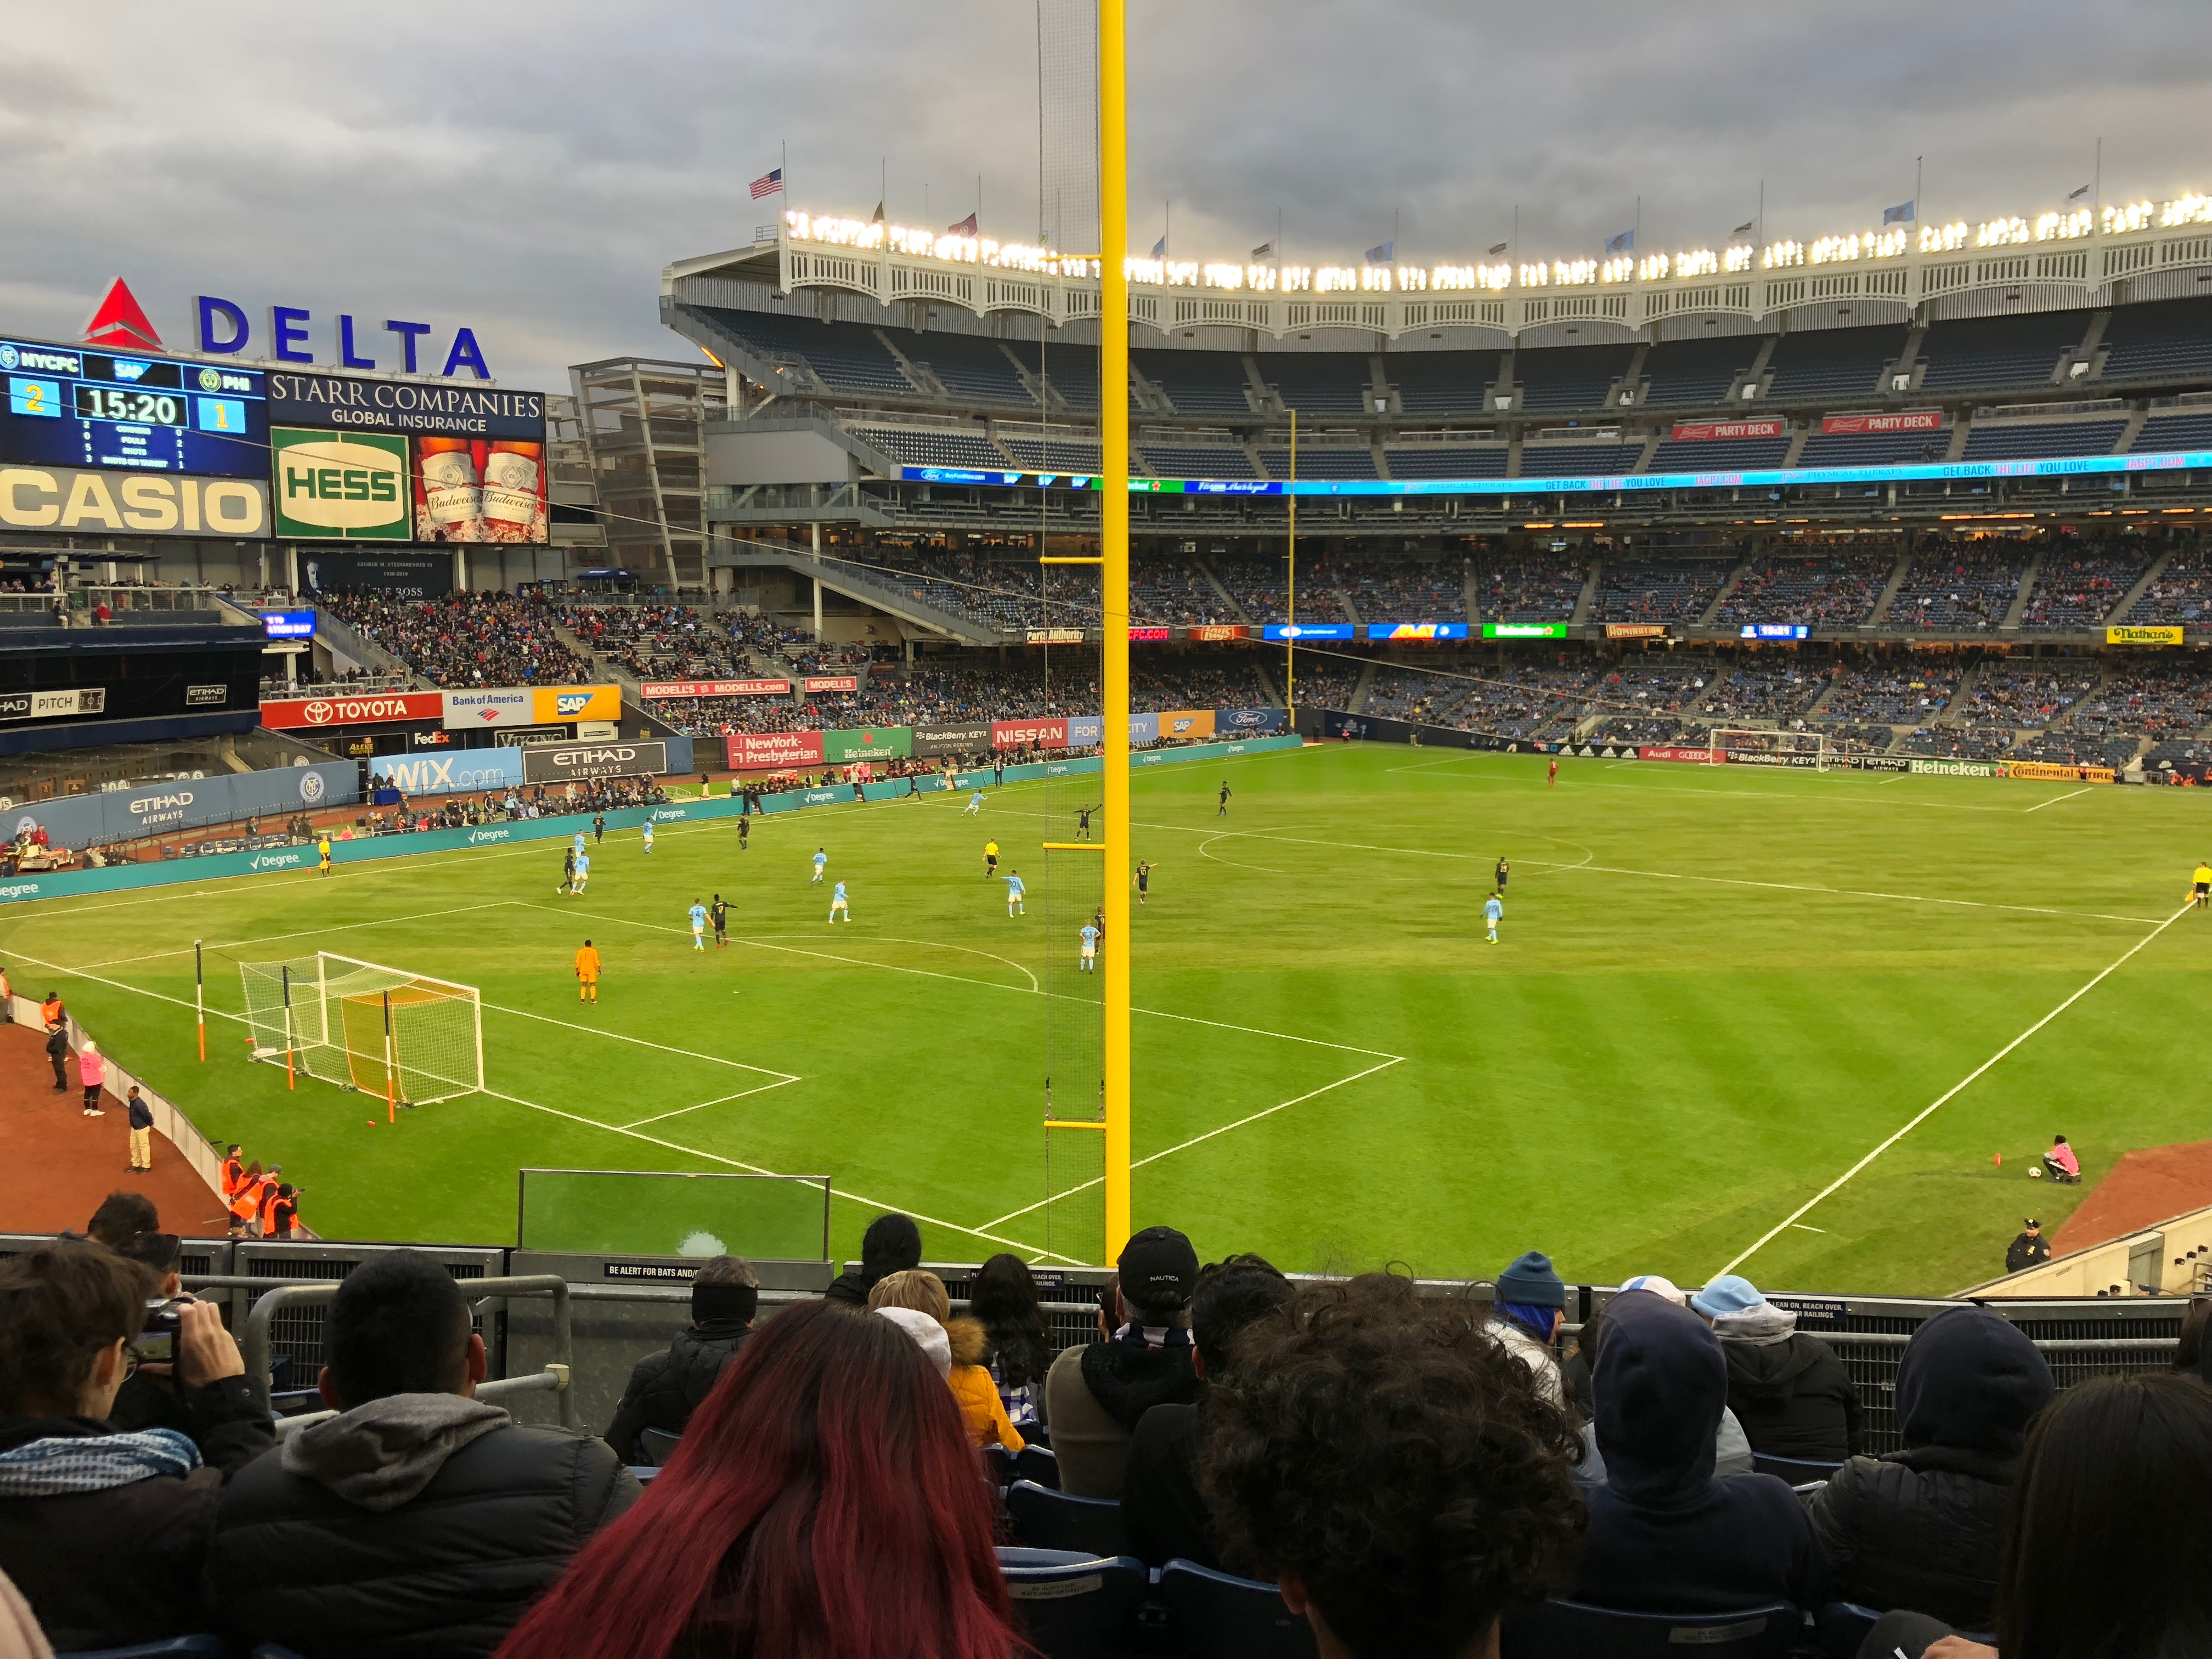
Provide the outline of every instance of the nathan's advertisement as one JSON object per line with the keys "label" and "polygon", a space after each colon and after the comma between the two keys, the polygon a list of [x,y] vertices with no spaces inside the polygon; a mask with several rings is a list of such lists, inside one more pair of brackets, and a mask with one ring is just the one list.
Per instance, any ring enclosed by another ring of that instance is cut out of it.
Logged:
{"label": "nathan's advertisement", "polygon": [[550,539],[542,441],[520,439],[477,439],[418,435],[408,439],[414,469],[413,540],[423,543],[544,544]]}
{"label": "nathan's advertisement", "polygon": [[726,765],[732,770],[769,769],[823,764],[824,757],[823,732],[817,730],[780,732],[732,732],[725,737]]}

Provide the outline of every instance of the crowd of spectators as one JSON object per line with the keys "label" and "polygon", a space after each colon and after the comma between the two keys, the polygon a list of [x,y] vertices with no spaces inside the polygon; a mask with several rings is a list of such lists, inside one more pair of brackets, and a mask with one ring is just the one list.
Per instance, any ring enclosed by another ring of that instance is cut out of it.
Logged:
{"label": "crowd of spectators", "polygon": [[1960,711],[1965,724],[2026,729],[2046,727],[2096,687],[2100,674],[2094,663],[2063,659],[2055,664],[2039,665],[2031,659],[2016,663],[1998,659],[1984,664],[1969,682]]}
{"label": "crowd of spectators", "polygon": [[1732,570],[1731,562],[1724,558],[1659,561],[1634,558],[1608,558],[1602,562],[1593,618],[1601,622],[1692,623],[1703,616]]}
{"label": "crowd of spectators", "polygon": [[[2196,1654],[2212,1624],[2212,1359],[2197,1308],[2171,1366],[2093,1376],[2062,1391],[2039,1345],[1994,1309],[1960,1304],[1917,1324],[1894,1373],[1895,1450],[1872,1452],[1859,1389],[1833,1347],[1739,1276],[1686,1291],[1657,1275],[1635,1276],[1575,1328],[1561,1275],[1540,1251],[1508,1263],[1487,1297],[1426,1295],[1396,1272],[1297,1283],[1253,1254],[1203,1265],[1183,1232],[1156,1224],[1127,1240],[1090,1336],[1060,1348],[1029,1268],[1011,1255],[984,1263],[958,1309],[905,1215],[871,1224],[855,1270],[769,1318],[751,1265],[726,1255],[697,1265],[685,1328],[638,1363],[604,1436],[523,1425],[477,1395],[489,1364],[462,1281],[414,1250],[385,1250],[342,1279],[322,1323],[321,1415],[283,1437],[216,1306],[176,1294],[175,1237],[141,1231],[36,1245],[0,1263],[0,1625],[11,1656],[120,1647],[201,1634],[318,1656],[684,1659],[702,1656],[1017,1659],[1051,1607],[1009,1589],[1031,1558],[1005,1550],[1020,1522],[1000,1492],[1010,1459],[1048,1444],[1058,1487],[1146,1568],[1178,1561],[1270,1586],[1325,1659],[1591,1650],[1566,1632],[1604,1614],[1661,1614],[1685,1626],[1736,1613],[1831,1619],[1838,1601],[1880,1617],[1858,1653],[1944,1659]],[[149,1303],[173,1316],[172,1358],[140,1364]]]}
{"label": "crowd of spectators", "polygon": [[2212,614],[2212,553],[2196,546],[2174,550],[2165,568],[2130,608],[2124,622],[2136,625],[2198,623]]}
{"label": "crowd of spectators", "polygon": [[1917,757],[1990,761],[2000,757],[2011,749],[2018,735],[2012,728],[1941,725],[1918,726],[1907,733],[1899,752]]}
{"label": "crowd of spectators", "polygon": [[1891,725],[1921,724],[1933,721],[1947,708],[1956,692],[1960,670],[1910,659],[1902,665],[1881,659],[1839,668],[1822,713],[1826,719],[1849,722],[1881,722]]}
{"label": "crowd of spectators", "polygon": [[663,787],[651,776],[574,781],[563,785],[522,785],[477,796],[453,795],[437,798],[434,805],[409,801],[403,793],[396,803],[370,811],[368,828],[371,834],[428,832],[432,830],[470,828],[569,814],[594,814],[626,808],[665,805],[668,799]]}
{"label": "crowd of spectators", "polygon": [[1826,662],[1799,660],[1795,655],[1762,653],[1745,654],[1735,666],[1717,675],[1717,681],[1697,706],[1700,715],[1720,724],[1794,720],[1808,714],[1828,687],[1832,669]]}
{"label": "crowd of spectators", "polygon": [[1589,559],[1582,555],[1564,554],[1481,561],[1475,565],[1474,580],[1481,617],[1487,621],[1564,623],[1571,618],[1589,575]]}
{"label": "crowd of spectators", "polygon": [[2013,543],[1984,543],[1932,535],[1921,537],[1908,571],[1883,620],[1883,626],[1945,632],[1972,632],[1994,629],[2002,622],[2016,596],[2029,555],[2024,545]]}
{"label": "crowd of spectators", "polygon": [[[1240,554],[1214,555],[1210,562],[1213,573],[1254,624],[1281,623],[1291,620],[1289,567],[1285,558]],[[1324,554],[1300,560],[1296,576],[1297,620],[1302,623],[1328,623],[1350,621],[1337,591],[1341,583],[1337,561]]]}
{"label": "crowd of spectators", "polygon": [[2118,668],[2079,703],[2070,724],[2076,729],[2098,735],[2139,734],[2161,742],[2185,738],[2212,722],[2212,678],[2186,664],[2152,662]]}
{"label": "crowd of spectators", "polygon": [[589,665],[558,637],[559,611],[544,600],[508,593],[459,590],[427,600],[402,599],[365,591],[322,593],[317,602],[437,687],[455,688],[588,683]]}
{"label": "crowd of spectators", "polygon": [[2150,548],[2132,538],[2102,545],[2067,547],[2055,541],[2045,541],[2033,592],[2019,621],[2022,631],[2085,631],[2099,627],[2142,574],[2154,556]]}
{"label": "crowd of spectators", "polygon": [[1734,626],[1748,623],[1790,623],[1830,629],[1857,626],[1869,616],[1894,566],[1894,557],[1878,559],[1864,556],[1809,555],[1784,550],[1757,560],[1717,608],[1713,620],[1717,625]]}

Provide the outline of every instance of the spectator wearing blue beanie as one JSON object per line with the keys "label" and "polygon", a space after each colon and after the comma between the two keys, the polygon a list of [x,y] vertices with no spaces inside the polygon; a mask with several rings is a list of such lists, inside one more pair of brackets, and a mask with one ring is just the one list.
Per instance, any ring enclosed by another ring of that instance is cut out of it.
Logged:
{"label": "spectator wearing blue beanie", "polygon": [[1492,1334],[1527,1367],[1540,1393],[1554,1403],[1565,1403],[1565,1395],[1553,1344],[1565,1319],[1565,1286],[1550,1259],[1540,1251],[1530,1251],[1520,1256],[1497,1276]]}
{"label": "spectator wearing blue beanie", "polygon": [[1820,1463],[1839,1463],[1861,1449],[1861,1403],[1840,1357],[1820,1338],[1796,1330],[1796,1313],[1772,1306],[1748,1280],[1732,1274],[1716,1279],[1690,1297],[1688,1305],[1718,1336],[1728,1368],[1728,1406],[1742,1425],[1754,1451],[1765,1456]]}

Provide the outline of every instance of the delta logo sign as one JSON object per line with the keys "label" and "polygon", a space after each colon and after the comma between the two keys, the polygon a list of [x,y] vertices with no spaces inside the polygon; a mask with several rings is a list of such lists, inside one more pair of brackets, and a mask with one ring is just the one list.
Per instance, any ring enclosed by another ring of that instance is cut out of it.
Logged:
{"label": "delta logo sign", "polygon": [[[459,326],[447,339],[430,323],[388,319],[379,324],[359,320],[351,313],[337,313],[324,338],[333,349],[317,356],[313,313],[306,307],[276,304],[268,307],[268,321],[258,356],[279,362],[309,364],[322,361],[343,369],[370,370],[489,380],[494,378],[472,327]],[[123,278],[115,279],[85,327],[85,343],[125,350],[155,352],[167,349],[144,309]],[[227,298],[204,294],[193,297],[197,325],[195,350],[208,356],[245,356],[257,338],[246,307]],[[379,340],[380,334],[393,337],[389,343]]]}

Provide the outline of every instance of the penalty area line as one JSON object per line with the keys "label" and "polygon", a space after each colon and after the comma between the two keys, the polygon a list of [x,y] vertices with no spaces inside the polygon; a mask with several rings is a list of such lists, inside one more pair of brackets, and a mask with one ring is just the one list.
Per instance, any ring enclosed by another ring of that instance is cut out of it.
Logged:
{"label": "penalty area line", "polygon": [[1716,1277],[1733,1273],[1785,1231],[1799,1226],[1804,1216],[1841,1188],[1940,1109],[2014,1052],[2143,950],[2191,907],[2185,903],[2064,1000],[1927,1106],[1833,1181],[1721,1268]]}

